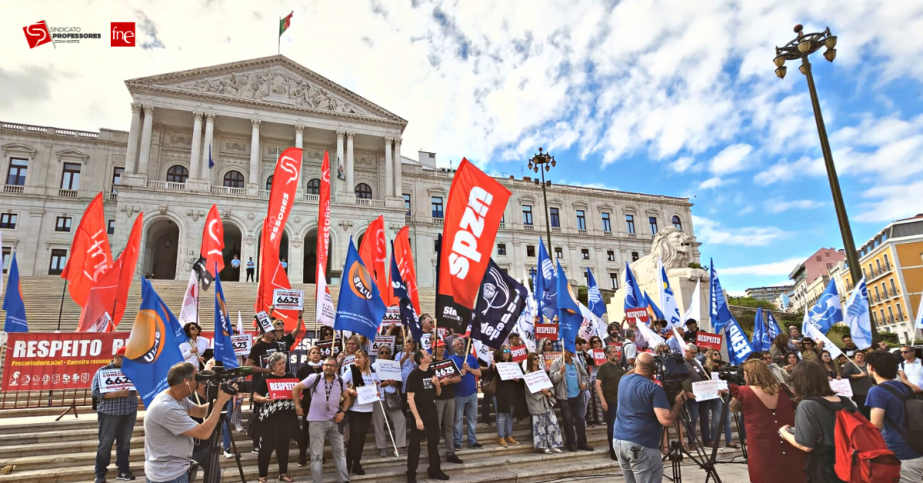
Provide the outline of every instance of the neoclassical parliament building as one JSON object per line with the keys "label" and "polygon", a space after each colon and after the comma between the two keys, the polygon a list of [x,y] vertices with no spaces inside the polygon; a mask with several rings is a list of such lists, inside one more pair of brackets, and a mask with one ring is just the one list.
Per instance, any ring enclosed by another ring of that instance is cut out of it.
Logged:
{"label": "neoclassical parliament building", "polygon": [[[291,283],[314,283],[320,167],[325,150],[329,152],[331,165],[331,248],[327,278],[337,284],[351,236],[358,244],[369,222],[383,214],[389,241],[403,226],[408,226],[421,288],[435,286],[436,240],[440,233],[453,171],[436,165],[436,154],[422,151],[411,157],[403,156],[401,136],[408,121],[285,57],[278,55],[125,81],[132,102],[124,107],[127,130],[104,129],[94,132],[14,123],[13,119],[0,120],[0,172],[4,176],[0,199],[0,218],[5,272],[15,250],[21,275],[59,275],[69,255],[70,243],[87,203],[102,191],[113,257],[123,250],[136,215],[144,211],[142,249],[137,274],[158,279],[187,279],[193,262],[198,258],[204,222],[212,203],[218,205],[224,224],[225,258],[258,259],[259,238],[278,154],[289,145],[304,148],[301,186],[282,239],[281,256],[287,259]],[[617,288],[624,264],[649,253],[653,235],[666,226],[675,226],[693,237],[691,202],[685,198],[552,184],[547,191],[553,257],[559,259],[574,283],[585,284],[586,266],[592,270],[601,288]],[[539,237],[546,237],[546,209],[539,180],[495,175],[512,193],[492,254],[498,265],[518,278],[536,266]],[[223,282],[237,275],[225,269]]]}

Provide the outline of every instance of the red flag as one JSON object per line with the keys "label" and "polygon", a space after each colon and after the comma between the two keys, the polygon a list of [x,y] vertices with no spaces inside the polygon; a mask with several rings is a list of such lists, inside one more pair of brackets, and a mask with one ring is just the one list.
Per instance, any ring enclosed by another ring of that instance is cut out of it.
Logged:
{"label": "red flag", "polygon": [[319,192],[319,208],[316,250],[316,300],[315,315],[317,323],[331,327],[335,324],[335,309],[329,289],[326,283],[326,270],[329,248],[330,222],[330,171],[328,154],[325,150],[322,166],[321,181]]}
{"label": "red flag", "polygon": [[[206,269],[211,273],[213,277],[217,278],[219,273],[224,267],[223,255],[224,243],[224,232],[223,225],[217,205],[213,204],[206,220],[201,242],[200,255],[206,258]],[[217,271],[215,271],[215,264],[217,264]]]}
{"label": "red flag", "polygon": [[134,275],[140,251],[141,231],[143,220],[143,212],[137,216],[132,228],[126,247],[109,269],[100,275],[89,293],[86,304],[83,308],[77,330],[79,332],[98,332],[111,331],[118,325],[124,314],[130,288]]}
{"label": "red flag", "polygon": [[360,258],[362,258],[363,263],[372,274],[381,294],[382,299],[386,306],[394,305],[397,303],[392,301],[393,297],[392,292],[387,274],[385,270],[385,262],[387,258],[386,239],[384,227],[383,215],[371,222],[365,233],[359,251]]}
{"label": "red flag", "polygon": [[[262,230],[259,284],[257,299],[254,306],[255,311],[267,310],[272,303],[273,290],[278,289],[290,289],[291,287],[280,260],[280,245],[285,225],[290,214],[299,184],[302,156],[302,149],[291,147],[282,152],[275,167],[267,214]],[[287,330],[294,330],[298,314],[291,311],[275,311],[276,316],[285,320]]]}
{"label": "red flag", "polygon": [[489,262],[498,228],[511,193],[499,182],[481,171],[464,158],[453,178],[447,202],[443,236],[443,248],[440,255],[439,294],[451,297],[461,306],[473,309],[480,284]]}
{"label": "red flag", "polygon": [[71,247],[70,256],[60,276],[70,281],[69,292],[76,304],[82,307],[86,304],[88,294],[100,275],[112,266],[112,258],[107,235],[107,225],[103,209],[102,193],[99,193],[89,204],[76,230]]}
{"label": "red flag", "polygon": [[415,267],[409,237],[409,227],[404,226],[398,233],[395,239],[393,248],[399,271],[404,282],[415,310],[418,314],[421,313]]}

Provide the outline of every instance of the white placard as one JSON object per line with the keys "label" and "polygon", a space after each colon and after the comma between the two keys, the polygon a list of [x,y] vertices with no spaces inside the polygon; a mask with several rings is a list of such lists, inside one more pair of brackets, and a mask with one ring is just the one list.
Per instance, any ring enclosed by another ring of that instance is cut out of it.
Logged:
{"label": "white placard", "polygon": [[422,350],[431,351],[431,341],[432,333],[423,333],[421,336],[421,341],[420,341]]}
{"label": "white placard", "polygon": [[402,381],[402,373],[400,363],[399,361],[380,359],[376,361],[376,372],[380,380],[385,381],[385,380]]}
{"label": "white placard", "polygon": [[348,355],[343,358],[341,369],[341,374],[344,376],[349,369],[351,364],[355,363],[356,355]]}
{"label": "white placard", "polygon": [[369,353],[370,356],[376,356],[377,358],[379,348],[383,346],[387,346],[393,353],[395,340],[396,336],[376,336],[374,340],[371,345]]}
{"label": "white placard", "polygon": [[700,402],[714,399],[718,399],[719,395],[718,393],[719,389],[719,381],[710,381],[693,382],[692,387],[696,402]]}
{"label": "white placard", "polygon": [[718,390],[721,391],[725,391],[729,390],[728,383],[727,381],[718,379],[720,380],[716,381],[718,382]]}
{"label": "white placard", "polygon": [[100,392],[104,394],[127,389],[130,390],[136,390],[133,384],[129,379],[120,369],[107,369],[101,371],[99,376],[100,386]]}
{"label": "white placard", "polygon": [[362,405],[370,403],[374,403],[379,400],[378,391],[377,387],[374,384],[370,386],[360,386],[355,388],[358,394],[356,404],[358,405]]}
{"label": "white placard", "polygon": [[273,293],[273,310],[303,310],[304,294],[303,290],[275,289]]}
{"label": "white placard", "polygon": [[268,314],[264,311],[260,311],[255,314],[262,329],[266,332],[274,331],[274,326],[273,328],[272,322]]}
{"label": "white placard", "polygon": [[235,355],[242,356],[247,356],[251,352],[252,346],[252,338],[250,334],[243,334],[239,335],[231,335],[231,344],[234,349]]}
{"label": "white placard", "polygon": [[829,382],[831,389],[838,395],[846,397],[852,397],[853,394],[850,383],[848,379],[834,379]]}
{"label": "white placard", "polygon": [[554,387],[546,372],[542,370],[538,370],[524,374],[524,379],[530,393],[535,393],[544,389],[550,389]]}
{"label": "white placard", "polygon": [[515,362],[500,362],[496,364],[497,370],[502,380],[511,380],[517,378],[522,379],[524,376],[520,364]]}

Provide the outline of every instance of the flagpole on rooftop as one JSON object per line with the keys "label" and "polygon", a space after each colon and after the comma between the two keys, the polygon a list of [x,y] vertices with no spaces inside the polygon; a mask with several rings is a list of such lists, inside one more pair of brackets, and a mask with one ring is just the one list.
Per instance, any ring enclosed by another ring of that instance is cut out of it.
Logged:
{"label": "flagpole on rooftop", "polygon": [[[280,55],[281,53],[281,36],[282,32],[280,32],[277,38],[277,54]],[[281,25],[283,18],[284,17],[280,17],[279,21]]]}

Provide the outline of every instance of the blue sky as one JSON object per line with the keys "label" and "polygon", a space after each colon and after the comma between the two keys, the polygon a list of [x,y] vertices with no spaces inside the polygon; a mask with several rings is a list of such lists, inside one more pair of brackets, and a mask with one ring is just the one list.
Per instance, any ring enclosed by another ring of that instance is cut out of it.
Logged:
{"label": "blue sky", "polygon": [[[808,33],[828,26],[839,37],[837,60],[832,64],[815,54],[815,78],[857,246],[892,220],[922,212],[923,132],[923,1],[705,1],[673,0],[448,2],[359,0],[300,2],[267,0],[256,11],[249,2],[217,1],[160,3],[132,1],[109,5],[30,2],[0,18],[4,61],[0,68],[0,120],[82,129],[127,128],[130,119],[125,79],[275,54],[278,18],[295,9],[291,28],[281,40],[282,53],[409,120],[403,143],[404,156],[414,156],[417,149],[437,152],[443,165],[467,156],[485,169],[521,176],[526,160],[542,145],[560,162],[551,175],[556,182],[692,197],[695,229],[705,260],[713,255],[726,289],[736,293],[747,287],[783,283],[792,267],[821,247],[842,247],[804,78],[792,62],[784,81],[773,75],[774,47],[793,39],[792,25],[802,23]],[[39,19],[108,33],[109,21],[136,21],[141,48],[112,50],[107,43],[28,50],[21,28]]]}

